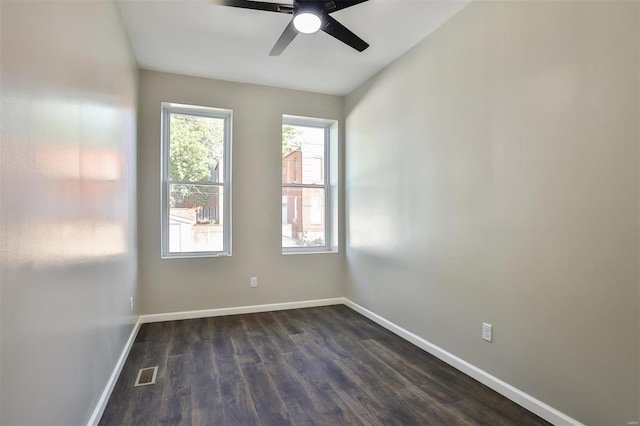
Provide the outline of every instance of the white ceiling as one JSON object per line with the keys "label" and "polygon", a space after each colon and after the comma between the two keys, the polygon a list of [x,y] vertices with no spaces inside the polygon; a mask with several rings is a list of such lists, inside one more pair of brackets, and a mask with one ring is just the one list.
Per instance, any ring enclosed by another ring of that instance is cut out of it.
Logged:
{"label": "white ceiling", "polygon": [[291,15],[227,7],[213,4],[206,0],[117,0],[138,64],[142,69],[281,87],[338,95],[345,95],[382,69],[436,29],[468,4],[468,0],[373,0],[333,13],[333,17],[370,44],[368,49],[360,53],[323,32],[308,35],[299,34],[280,57],[270,57],[269,52],[291,18]]}

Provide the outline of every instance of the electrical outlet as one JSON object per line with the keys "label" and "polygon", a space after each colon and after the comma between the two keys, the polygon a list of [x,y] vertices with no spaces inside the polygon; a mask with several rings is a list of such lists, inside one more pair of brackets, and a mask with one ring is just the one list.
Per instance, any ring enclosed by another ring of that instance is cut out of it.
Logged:
{"label": "electrical outlet", "polygon": [[134,306],[134,298],[132,297],[130,297],[130,312],[133,312]]}
{"label": "electrical outlet", "polygon": [[254,288],[258,286],[258,278],[256,277],[251,277],[250,280],[250,285],[253,289]]}
{"label": "electrical outlet", "polygon": [[488,341],[488,342],[492,342],[492,325],[487,323],[483,322],[482,327],[482,339]]}

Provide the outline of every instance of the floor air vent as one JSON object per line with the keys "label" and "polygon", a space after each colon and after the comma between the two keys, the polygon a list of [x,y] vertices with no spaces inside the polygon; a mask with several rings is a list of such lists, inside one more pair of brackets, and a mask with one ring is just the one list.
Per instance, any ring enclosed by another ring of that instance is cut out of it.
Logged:
{"label": "floor air vent", "polygon": [[156,383],[156,379],[158,367],[157,366],[153,367],[145,368],[139,370],[134,386],[135,387],[142,386],[151,385]]}

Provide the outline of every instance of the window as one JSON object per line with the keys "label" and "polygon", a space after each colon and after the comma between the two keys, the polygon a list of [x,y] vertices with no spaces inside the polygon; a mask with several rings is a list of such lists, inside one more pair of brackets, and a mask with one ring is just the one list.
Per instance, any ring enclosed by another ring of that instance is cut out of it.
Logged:
{"label": "window", "polygon": [[323,170],[322,163],[323,163],[322,158],[313,158],[312,160],[311,158],[312,164],[312,180],[318,182],[322,182],[323,176],[322,168]]}
{"label": "window", "polygon": [[311,197],[311,209],[310,220],[312,225],[321,225],[321,218],[322,214],[321,199],[320,197]]}
{"label": "window", "polygon": [[331,175],[330,146],[335,143],[337,125],[334,121],[290,116],[283,116],[282,139],[282,245],[284,253],[336,251],[337,238],[332,232],[335,222],[332,207],[338,201],[331,189],[336,187],[335,182],[331,182],[326,177]]}
{"label": "window", "polygon": [[162,129],[162,258],[231,255],[230,186],[231,142],[230,138],[231,124],[231,111],[202,107],[171,104],[163,104]]}

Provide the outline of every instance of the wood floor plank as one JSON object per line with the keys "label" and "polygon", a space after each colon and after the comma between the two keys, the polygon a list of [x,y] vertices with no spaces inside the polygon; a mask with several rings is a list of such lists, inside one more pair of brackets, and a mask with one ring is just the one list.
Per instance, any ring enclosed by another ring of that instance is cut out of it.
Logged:
{"label": "wood floor plank", "polygon": [[214,406],[216,405],[202,408],[194,409],[192,413],[192,424],[199,425],[221,425],[232,424],[227,422],[224,416],[224,411],[222,406]]}
{"label": "wood floor plank", "polygon": [[277,315],[273,312],[269,312],[262,314],[263,316],[259,317],[258,325],[267,332],[267,334],[278,348],[281,354],[294,352],[298,349],[289,337],[290,334],[297,334],[300,330],[295,328],[291,329],[286,325],[286,322],[279,321],[278,318],[284,317],[281,315]]}
{"label": "wood floor plank", "polygon": [[117,381],[112,394],[120,396],[117,398],[111,398],[106,408],[100,421],[100,425],[131,424],[131,412],[135,409],[135,405],[128,403],[134,398],[133,394],[134,390],[133,385],[133,381],[137,375],[138,370],[144,358],[147,342],[139,342],[133,344],[126,362]]}
{"label": "wood floor plank", "polygon": [[292,424],[290,415],[278,393],[267,372],[264,365],[252,364],[243,364],[241,368],[249,389],[260,423],[270,425],[288,425]]}
{"label": "wood floor plank", "polygon": [[175,321],[169,321],[165,322],[149,323],[142,324],[135,340],[136,343],[143,342],[168,342],[171,338],[175,324]]}
{"label": "wood floor plank", "polygon": [[[549,425],[545,421],[466,375],[345,306],[335,306],[146,324],[141,327],[99,425],[288,425]],[[157,384],[133,388],[138,369],[158,365]]]}
{"label": "wood floor plank", "polygon": [[302,352],[293,352],[289,362],[305,380],[314,386],[314,391],[310,392],[316,399],[316,403],[324,408],[325,412],[336,418],[337,422],[329,422],[325,424],[365,424],[369,425],[382,424],[382,420],[376,414],[378,407],[366,396],[359,392],[351,394],[348,387],[344,386],[328,375],[325,368],[312,356],[308,356]]}
{"label": "wood floor plank", "polygon": [[[363,356],[363,352],[351,349],[352,357],[345,357],[334,360],[335,364],[346,375],[374,401],[380,406],[380,413],[387,413],[391,414],[391,419],[386,419],[384,423],[409,424],[416,422],[423,424],[463,424],[463,419],[449,411],[436,401],[428,399],[424,393],[422,399],[403,386],[401,382],[389,375],[384,375],[384,370],[380,370],[371,365],[372,358]],[[327,349],[317,346],[314,351],[322,351]]]}
{"label": "wood floor plank", "polygon": [[151,341],[146,344],[143,361],[138,365],[138,369],[158,366],[158,371],[156,379],[157,385],[144,386],[140,387],[133,387],[137,374],[129,379],[126,385],[134,392],[133,396],[135,403],[129,420],[126,424],[146,424],[157,423],[159,419],[158,407],[160,406],[165,381],[166,381],[165,375],[167,371],[166,366],[168,358],[168,344],[156,341]]}
{"label": "wood floor plank", "polygon": [[[201,341],[191,345],[190,350],[191,362],[189,365],[190,369],[192,398],[192,406],[194,410],[203,409],[213,406],[221,406],[222,402],[218,381],[218,374],[215,367],[214,358],[211,341]],[[206,388],[207,392],[199,391]]]}
{"label": "wood floor plank", "polygon": [[275,330],[270,333],[262,327],[259,316],[252,316],[245,319],[245,326],[247,327],[246,340],[245,344],[252,348],[257,354],[258,359],[263,363],[277,363],[282,362],[282,348],[275,344],[271,336]]}
{"label": "wood floor plank", "polygon": [[219,376],[218,383],[221,395],[223,413],[225,421],[224,425],[253,425],[258,424],[258,417],[251,397],[249,392],[248,385],[243,376],[239,366],[234,356],[226,357],[216,358],[216,368]]}
{"label": "wood floor plank", "polygon": [[212,335],[212,341],[215,358],[225,358],[234,355],[234,347],[229,335],[229,330],[227,327],[227,321],[229,317],[214,317],[208,319],[209,328]]}
{"label": "wood floor plank", "polygon": [[311,398],[296,375],[289,366],[283,363],[277,362],[276,363],[265,364],[265,368],[284,404],[286,409],[289,414],[293,424],[300,424],[311,425],[320,424],[318,418],[314,415],[315,407]]}
{"label": "wood floor plank", "polygon": [[201,340],[198,333],[202,321],[198,319],[186,320],[175,321],[175,322],[172,332],[171,344],[169,352],[169,355],[178,355],[189,351],[189,346],[196,343]]}
{"label": "wood floor plank", "polygon": [[263,362],[250,340],[246,332],[243,328],[237,328],[228,334],[233,345],[234,351],[234,356],[236,360],[240,365],[247,364],[257,364]]}
{"label": "wood floor plank", "polygon": [[286,311],[270,312],[271,316],[283,327],[285,328],[287,335],[299,334],[305,332],[300,327],[296,320],[291,318],[291,314],[296,312],[298,310],[284,310]]}
{"label": "wood floor plank", "polygon": [[313,413],[319,413],[319,417],[322,421],[321,424],[351,425],[372,424],[367,421],[368,415],[360,404],[354,410],[350,404],[351,398],[343,398],[331,386],[325,379],[324,373],[320,369],[318,365],[308,358],[301,352],[298,351],[285,354],[287,365],[295,371],[299,382],[309,395],[312,395]]}
{"label": "wood floor plank", "polygon": [[177,355],[169,355],[167,359],[165,379],[165,384],[159,408],[159,413],[160,423],[172,425],[187,425],[192,424],[191,420],[192,406],[191,378],[188,372],[189,355],[185,353]]}
{"label": "wood floor plank", "polygon": [[372,387],[375,398],[383,402],[385,409],[393,413],[393,417],[399,420],[400,424],[409,424],[417,421],[421,424],[466,424],[464,416],[442,404],[415,386],[404,383],[382,366],[378,370],[370,358],[367,366],[356,360],[341,360],[337,362],[342,368],[353,372],[361,386],[366,386],[370,383],[378,383],[378,386]]}
{"label": "wood floor plank", "polygon": [[376,423],[393,424],[402,424],[384,406],[388,406],[387,401],[381,401],[372,394],[375,390],[376,386],[362,387],[360,382],[352,371],[340,367],[339,360],[328,354],[329,351],[317,343],[312,337],[305,334],[300,334],[292,337],[294,337],[298,345],[311,360],[319,366],[325,375],[326,379],[343,398],[350,402],[350,406],[358,411],[373,415]]}
{"label": "wood floor plank", "polygon": [[413,367],[413,365],[405,362],[402,358],[397,357],[381,348],[377,342],[371,339],[360,342],[358,343],[368,351],[373,359],[377,359],[391,368],[399,375],[412,384],[417,387],[430,397],[444,404],[454,403],[460,400],[461,396],[454,391],[436,381],[421,369]]}

